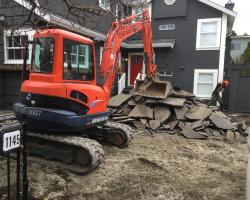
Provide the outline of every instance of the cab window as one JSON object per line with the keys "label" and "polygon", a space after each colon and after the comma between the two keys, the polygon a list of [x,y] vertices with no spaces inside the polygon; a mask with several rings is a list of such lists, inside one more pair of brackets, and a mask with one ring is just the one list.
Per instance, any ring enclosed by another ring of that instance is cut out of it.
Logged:
{"label": "cab window", "polygon": [[67,40],[69,39],[64,39],[64,50],[63,61],[64,59],[63,65],[64,69],[63,76],[64,80],[78,80],[89,81],[94,79],[94,70],[93,55],[92,46],[87,44],[83,44],[75,41]]}
{"label": "cab window", "polygon": [[32,56],[32,70],[33,72],[42,73],[51,73],[53,69],[53,60],[54,42],[54,38],[46,37],[42,38],[35,38],[34,41]]}

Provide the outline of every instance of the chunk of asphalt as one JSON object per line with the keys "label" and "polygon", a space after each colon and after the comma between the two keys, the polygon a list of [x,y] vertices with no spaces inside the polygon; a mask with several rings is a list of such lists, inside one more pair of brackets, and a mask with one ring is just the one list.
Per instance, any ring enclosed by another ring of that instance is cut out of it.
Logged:
{"label": "chunk of asphalt", "polygon": [[226,134],[226,140],[231,143],[235,142],[235,138],[236,140],[234,132],[230,130],[228,130]]}
{"label": "chunk of asphalt", "polygon": [[195,129],[204,128],[203,123],[203,121],[201,120],[199,120],[192,123],[192,128]]}
{"label": "chunk of asphalt", "polygon": [[156,99],[155,99],[150,98],[146,99],[145,104],[148,105],[146,104],[150,105],[154,105],[158,104],[158,100]]}
{"label": "chunk of asphalt", "polygon": [[116,121],[128,119],[128,116],[122,116],[118,117],[113,117],[112,120]]}
{"label": "chunk of asphalt", "polygon": [[145,119],[140,119],[140,122],[144,125],[148,124],[147,123],[147,120]]}
{"label": "chunk of asphalt", "polygon": [[195,132],[192,127],[191,124],[192,123],[184,123],[184,126],[182,128],[182,132],[183,136],[189,139],[207,139],[208,137],[208,135],[204,133],[199,132]]}
{"label": "chunk of asphalt", "polygon": [[166,97],[168,98],[159,101],[159,103],[161,103],[169,106],[178,107],[183,107],[186,100],[186,98],[182,98],[170,97]]}
{"label": "chunk of asphalt", "polygon": [[219,114],[214,113],[213,112],[209,118],[214,125],[219,128],[222,129],[226,130],[233,129],[233,126],[231,122],[226,118],[225,118]]}
{"label": "chunk of asphalt", "polygon": [[150,120],[149,123],[150,127],[152,130],[156,130],[161,126],[161,122],[157,120]]}
{"label": "chunk of asphalt", "polygon": [[169,124],[164,124],[166,125],[162,125],[163,129],[168,130],[171,128]]}
{"label": "chunk of asphalt", "polygon": [[185,119],[185,115],[188,110],[188,107],[184,105],[182,108],[174,108],[174,111],[177,119],[180,120],[184,120]]}
{"label": "chunk of asphalt", "polygon": [[237,142],[242,143],[247,143],[247,138],[241,135],[240,132],[235,132],[235,137]]}
{"label": "chunk of asphalt", "polygon": [[135,96],[134,100],[136,103],[140,102],[143,98],[143,96],[137,96],[139,95]]}
{"label": "chunk of asphalt", "polygon": [[136,118],[144,118],[153,119],[153,109],[150,108],[144,105],[140,104],[136,105],[138,106],[135,106],[133,110],[129,113],[129,117]]}
{"label": "chunk of asphalt", "polygon": [[173,131],[179,123],[180,122],[176,120],[176,121],[169,122],[168,125],[170,126],[170,130]]}
{"label": "chunk of asphalt", "polygon": [[117,95],[111,98],[110,99],[108,105],[108,106],[117,108],[119,107],[124,103],[128,101],[132,98],[132,95],[128,94],[120,94],[122,95]]}
{"label": "chunk of asphalt", "polygon": [[187,98],[194,97],[194,94],[191,93],[184,90],[172,90],[171,94],[170,95],[170,96],[175,97],[180,97]]}
{"label": "chunk of asphalt", "polygon": [[132,107],[136,106],[136,104],[134,100],[129,100],[128,103],[128,105]]}
{"label": "chunk of asphalt", "polygon": [[127,118],[129,119],[120,120],[115,122],[124,123],[129,123],[135,121],[135,119]]}
{"label": "chunk of asphalt", "polygon": [[167,121],[171,115],[171,113],[168,107],[164,106],[158,106],[154,108],[154,114],[155,120],[157,120],[161,122],[161,124]]}
{"label": "chunk of asphalt", "polygon": [[185,117],[190,120],[204,120],[210,116],[212,112],[210,109],[204,106],[198,106],[194,105],[193,107],[186,112]]}
{"label": "chunk of asphalt", "polygon": [[145,127],[140,121],[136,121],[136,120],[132,122],[135,127],[140,130],[145,129]]}

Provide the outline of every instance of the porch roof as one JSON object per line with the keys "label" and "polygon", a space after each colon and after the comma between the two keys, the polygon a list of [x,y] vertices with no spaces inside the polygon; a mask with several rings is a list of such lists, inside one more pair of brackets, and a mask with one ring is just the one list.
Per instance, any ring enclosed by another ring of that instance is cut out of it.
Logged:
{"label": "porch roof", "polygon": [[[164,48],[162,47],[172,48],[174,47],[175,41],[174,39],[157,39],[153,40],[153,47],[156,48]],[[142,48],[144,47],[142,40],[129,40],[131,41],[127,41],[123,43],[122,47],[129,49]]]}

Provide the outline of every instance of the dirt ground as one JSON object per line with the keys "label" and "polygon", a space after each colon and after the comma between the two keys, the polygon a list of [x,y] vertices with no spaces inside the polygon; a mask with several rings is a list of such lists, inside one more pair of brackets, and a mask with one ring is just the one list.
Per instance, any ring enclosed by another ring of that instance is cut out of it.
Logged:
{"label": "dirt ground", "polygon": [[[160,134],[153,136],[144,136],[137,134],[128,149],[121,149],[105,146],[106,159],[104,164],[90,174],[85,176],[81,176],[57,169],[50,168],[50,166],[29,160],[28,172],[30,183],[30,191],[33,199],[70,199],[93,200],[97,199],[108,200],[130,199],[137,200],[205,200],[211,199],[216,200],[241,200],[245,199],[245,179],[247,160],[247,144],[238,142],[231,144],[224,141],[220,141],[212,139],[206,140],[189,140],[177,135],[173,136],[165,134]],[[0,166],[0,193],[3,192],[3,186],[5,182],[5,161],[1,157]]]}

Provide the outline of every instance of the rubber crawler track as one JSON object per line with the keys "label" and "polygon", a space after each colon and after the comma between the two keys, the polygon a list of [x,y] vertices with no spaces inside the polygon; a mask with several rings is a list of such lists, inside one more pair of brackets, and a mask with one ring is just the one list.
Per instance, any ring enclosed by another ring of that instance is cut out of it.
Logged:
{"label": "rubber crawler track", "polygon": [[87,138],[80,137],[74,136],[61,136],[44,134],[28,132],[28,134],[27,132],[28,137],[38,138],[50,141],[54,141],[63,145],[66,144],[72,147],[77,147],[75,148],[81,149],[86,152],[88,152],[89,156],[90,163],[86,166],[80,166],[73,163],[69,164],[64,163],[57,160],[53,161],[49,160],[45,162],[52,164],[52,162],[57,165],[61,168],[62,167],[67,169],[70,171],[80,174],[86,174],[91,172],[92,171],[104,161],[104,151],[102,145],[97,142],[97,141]]}

